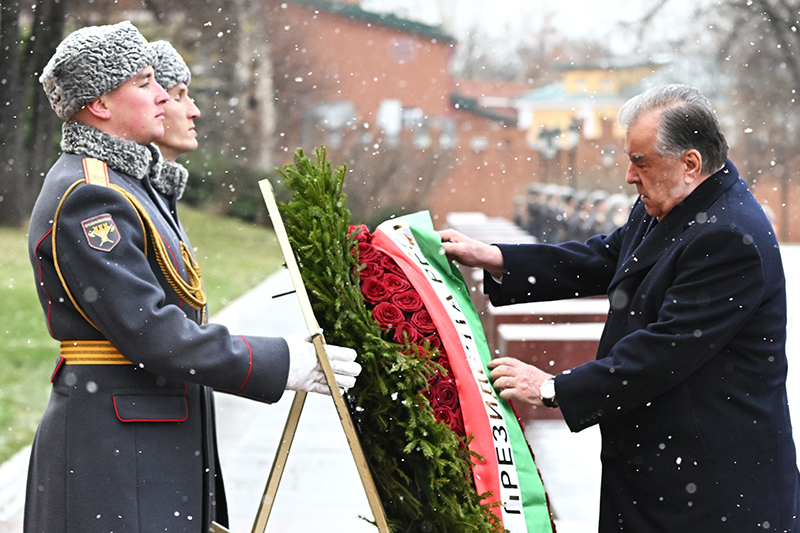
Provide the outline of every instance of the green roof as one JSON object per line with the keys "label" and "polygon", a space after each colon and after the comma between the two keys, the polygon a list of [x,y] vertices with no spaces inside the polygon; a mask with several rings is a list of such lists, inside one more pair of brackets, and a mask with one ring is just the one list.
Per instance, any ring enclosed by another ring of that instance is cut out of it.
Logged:
{"label": "green roof", "polygon": [[376,13],[363,10],[359,5],[341,2],[324,0],[289,0],[296,4],[343,16],[355,20],[359,20],[416,35],[436,40],[445,43],[455,43],[456,39],[438,26],[434,26],[401,18],[391,13]]}
{"label": "green roof", "polygon": [[477,99],[459,94],[454,92],[450,96],[450,103],[455,109],[475,115],[484,118],[495,121],[508,126],[516,126],[516,118],[507,115],[497,111],[480,106]]}
{"label": "green roof", "polygon": [[555,65],[555,69],[562,71],[585,70],[626,70],[643,67],[652,68],[659,68],[674,62],[674,56],[670,54],[643,55],[635,55],[620,57],[610,57],[597,60],[582,62],[562,62]]}
{"label": "green roof", "polygon": [[622,98],[628,98],[641,92],[645,82],[637,83],[625,88],[618,93],[602,92],[570,92],[566,91],[564,82],[559,81],[535,88],[516,97],[517,101],[533,102],[540,101],[581,101],[590,100],[595,102],[610,101],[616,101]]}
{"label": "green roof", "polygon": [[543,100],[562,99],[567,96],[567,94],[564,88],[564,82],[558,81],[539,87],[533,89],[517,97],[517,100]]}

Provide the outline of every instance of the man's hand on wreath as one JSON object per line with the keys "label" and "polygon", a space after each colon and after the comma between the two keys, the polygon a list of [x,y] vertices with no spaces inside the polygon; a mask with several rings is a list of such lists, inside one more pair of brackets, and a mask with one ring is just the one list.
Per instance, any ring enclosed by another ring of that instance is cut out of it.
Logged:
{"label": "man's hand on wreath", "polygon": [[540,386],[552,375],[512,357],[503,357],[489,361],[488,366],[491,370],[490,378],[500,397],[506,400],[519,400],[537,406],[544,406],[541,399]]}
{"label": "man's hand on wreath", "polygon": [[498,247],[475,240],[455,230],[448,229],[438,232],[442,242],[442,247],[448,259],[456,262],[465,266],[481,268],[487,271],[496,278],[502,278],[504,261],[502,253]]}

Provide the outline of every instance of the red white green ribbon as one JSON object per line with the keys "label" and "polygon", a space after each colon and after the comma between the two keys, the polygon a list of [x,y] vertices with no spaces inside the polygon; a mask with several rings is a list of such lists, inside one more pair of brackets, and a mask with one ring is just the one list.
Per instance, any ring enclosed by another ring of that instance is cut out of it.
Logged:
{"label": "red white green ribbon", "polygon": [[466,434],[474,436],[468,447],[484,459],[473,464],[473,475],[478,493],[492,492],[485,503],[500,502],[494,511],[502,520],[504,527],[512,533],[553,532],[545,491],[531,452],[518,420],[508,403],[497,396],[489,380],[487,364],[491,357],[479,318],[470,298],[468,289],[457,267],[446,260],[439,236],[434,230],[428,212],[422,212],[383,222],[373,233],[371,244],[393,258],[401,267],[421,297],[435,325],[449,359],[457,386]]}

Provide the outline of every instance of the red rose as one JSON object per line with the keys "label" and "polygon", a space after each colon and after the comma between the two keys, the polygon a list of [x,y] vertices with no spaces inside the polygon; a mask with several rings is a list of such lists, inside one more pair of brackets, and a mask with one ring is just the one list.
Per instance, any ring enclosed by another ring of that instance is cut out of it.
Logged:
{"label": "red rose", "polygon": [[381,266],[388,272],[393,272],[405,276],[403,269],[389,256],[387,254],[381,253],[380,262],[381,260]]}
{"label": "red rose", "polygon": [[378,262],[369,262],[361,264],[361,269],[359,273],[360,279],[365,280],[363,279],[373,277],[376,278],[380,278],[384,273],[383,269]]}
{"label": "red rose", "polygon": [[434,359],[435,363],[442,367],[442,370],[427,379],[431,388],[440,380],[453,378],[453,372],[448,358],[442,347]]}
{"label": "red rose", "polygon": [[447,424],[460,436],[464,436],[465,432],[456,383],[453,379],[439,375],[437,380],[432,381],[429,389],[426,394],[430,401],[437,420]]}
{"label": "red rose", "polygon": [[451,428],[452,428],[454,432],[461,436],[465,436],[466,432],[465,430],[463,416],[461,408],[460,407],[454,411],[454,424],[451,424]]}
{"label": "red rose", "polygon": [[411,324],[424,335],[428,335],[433,333],[436,331],[436,327],[430,315],[427,310],[421,309],[413,314],[410,320]]}
{"label": "red rose", "polygon": [[452,368],[450,364],[449,359],[446,353],[442,350],[440,352],[438,357],[436,361],[439,365],[443,367],[447,374],[447,376],[452,376]]}
{"label": "red rose", "polygon": [[442,345],[441,340],[438,334],[434,333],[426,337],[430,345],[431,349],[436,349],[442,352]]}
{"label": "red rose", "polygon": [[391,293],[400,293],[413,288],[405,276],[406,275],[401,275],[391,272],[387,272],[382,280],[387,286]]}
{"label": "red rose", "polygon": [[353,235],[358,242],[369,242],[371,235],[366,225],[350,225],[348,233],[349,235]]}
{"label": "red rose", "polygon": [[[412,351],[410,352],[404,347],[401,351],[401,353],[407,356],[417,357],[421,359],[426,358],[426,353],[423,346],[419,344],[417,344],[410,347]],[[429,399],[430,398],[427,392],[423,391]]]}
{"label": "red rose", "polygon": [[402,311],[412,313],[423,308],[423,303],[417,291],[413,289],[400,293],[391,294],[390,300],[393,304],[397,305]]}
{"label": "red rose", "polygon": [[460,404],[458,396],[458,392],[455,379],[443,377],[431,384],[431,396],[433,408],[442,407],[450,408],[452,410],[458,408]]}
{"label": "red rose", "polygon": [[366,242],[357,242],[358,258],[359,264],[371,262],[375,262],[379,261],[382,254],[379,250],[372,245]]}
{"label": "red rose", "polygon": [[417,344],[422,341],[423,337],[416,328],[414,328],[412,324],[406,321],[404,321],[395,327],[394,341],[401,344],[406,344],[406,334],[408,337],[408,342],[411,343]]}
{"label": "red rose", "polygon": [[361,281],[361,292],[367,302],[374,304],[386,301],[390,298],[390,293],[384,283],[378,277],[369,277]]}
{"label": "red rose", "polygon": [[404,320],[404,316],[401,310],[394,305],[388,302],[381,302],[373,309],[372,314],[376,321],[381,325],[382,329],[391,329],[400,325]]}
{"label": "red rose", "polygon": [[437,421],[448,424],[455,433],[460,436],[465,436],[465,431],[462,414],[460,409],[453,410],[446,408],[440,407],[434,410],[434,414]]}
{"label": "red rose", "polygon": [[438,407],[434,409],[434,414],[437,421],[448,424],[452,427],[452,424],[454,416],[454,412],[447,408]]}

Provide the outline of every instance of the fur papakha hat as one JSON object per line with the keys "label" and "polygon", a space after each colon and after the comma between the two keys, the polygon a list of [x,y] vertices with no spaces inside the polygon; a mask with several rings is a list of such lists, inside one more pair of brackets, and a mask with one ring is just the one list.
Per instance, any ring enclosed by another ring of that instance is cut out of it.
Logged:
{"label": "fur papakha hat", "polygon": [[54,111],[61,119],[68,119],[87,104],[120,85],[154,62],[156,54],[135,26],[128,21],[111,25],[84,27],[69,34],[58,46],[39,79]]}
{"label": "fur papakha hat", "polygon": [[155,72],[155,80],[163,89],[168,90],[182,82],[189,86],[191,79],[191,72],[181,55],[177,51],[169,41],[160,40],[149,43],[156,53],[156,59],[153,65]]}

